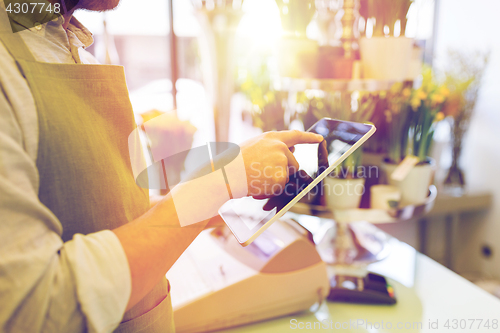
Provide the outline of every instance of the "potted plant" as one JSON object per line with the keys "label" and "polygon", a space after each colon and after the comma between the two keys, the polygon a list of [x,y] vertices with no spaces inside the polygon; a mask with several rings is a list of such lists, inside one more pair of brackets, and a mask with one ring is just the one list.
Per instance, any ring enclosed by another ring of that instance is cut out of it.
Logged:
{"label": "potted plant", "polygon": [[262,129],[263,132],[284,130],[286,129],[285,120],[285,109],[283,105],[288,93],[274,90],[267,65],[261,64],[257,70],[253,72],[249,71],[240,86],[240,91],[246,96],[248,103],[245,111],[248,112],[251,116],[253,126]]}
{"label": "potted plant", "polygon": [[[366,17],[367,25],[370,24],[373,28],[373,35],[361,37],[359,42],[361,59],[364,77],[373,79],[402,81],[408,77],[408,71],[412,57],[413,43],[412,39],[404,37],[407,19],[406,16],[412,0],[366,0],[361,3],[361,11]],[[394,36],[394,28],[398,20],[400,23],[400,32],[399,36]]]}
{"label": "potted plant", "polygon": [[283,31],[283,35],[278,46],[280,62],[278,63],[281,76],[299,78],[316,78],[317,70],[318,42],[307,38],[306,33],[306,29],[315,13],[315,0],[276,0],[279,9]]}
{"label": "potted plant", "polygon": [[[299,95],[299,102],[307,103],[306,111],[300,115],[305,127],[324,117],[329,117],[347,121],[360,122],[365,122],[370,120],[374,110],[375,104],[364,98],[358,93],[349,94],[338,92],[335,93],[316,96],[312,95],[307,98],[307,94]],[[323,191],[326,205],[334,209],[349,209],[358,208],[360,203],[361,197],[365,190],[364,186],[365,182],[365,171],[362,165],[362,149],[357,149],[354,153],[349,156],[327,177],[323,180]]]}
{"label": "potted plant", "polygon": [[281,131],[287,129],[285,122],[285,109],[283,105],[283,101],[286,97],[284,92],[269,91],[269,92],[265,94],[260,102],[260,107],[258,104],[254,104],[251,112],[253,125],[258,128],[261,128],[263,132],[274,131]]}
{"label": "potted plant", "polygon": [[[389,154],[382,166],[387,178],[388,183],[398,187],[402,193],[402,205],[423,203],[428,196],[428,186],[432,183],[434,165],[434,161],[428,157],[435,129],[436,123],[444,119],[444,115],[441,111],[449,92],[445,85],[439,85],[435,80],[431,68],[426,68],[423,73],[422,85],[417,89],[402,88],[399,92],[396,88],[392,93],[391,104],[387,114],[388,122],[392,122],[389,146]],[[401,163],[411,163],[415,164],[404,177],[395,180],[393,174]]]}

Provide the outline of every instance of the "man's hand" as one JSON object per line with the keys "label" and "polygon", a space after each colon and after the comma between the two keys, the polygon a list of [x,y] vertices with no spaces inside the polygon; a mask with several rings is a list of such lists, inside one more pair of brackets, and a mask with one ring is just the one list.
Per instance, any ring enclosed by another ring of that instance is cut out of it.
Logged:
{"label": "man's hand", "polygon": [[241,150],[245,166],[248,186],[248,195],[258,198],[268,197],[275,193],[279,193],[288,181],[289,174],[293,174],[300,167],[292,153],[293,146],[297,144],[310,143],[319,143],[324,139],[321,135],[303,131],[291,130],[293,131],[268,132],[244,142],[241,146]]}

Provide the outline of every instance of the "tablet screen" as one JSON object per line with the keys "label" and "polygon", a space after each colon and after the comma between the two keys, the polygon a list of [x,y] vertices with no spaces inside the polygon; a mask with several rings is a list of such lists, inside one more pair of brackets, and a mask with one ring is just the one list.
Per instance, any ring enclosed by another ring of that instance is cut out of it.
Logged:
{"label": "tablet screen", "polygon": [[[233,199],[224,204],[219,211],[221,216],[240,243],[244,242],[274,217],[289,203],[307,187],[316,178],[326,176],[325,171],[335,164],[347,151],[371,130],[373,126],[365,124],[334,120],[325,118],[319,121],[311,127],[308,131],[320,134],[325,140],[318,144],[301,144],[295,146],[294,156],[299,164],[299,170],[289,176],[289,181],[284,187],[277,188],[274,195],[265,199],[256,199],[252,197]],[[321,192],[321,181],[301,199],[306,202],[313,203]],[[328,170],[329,174],[334,170]]]}

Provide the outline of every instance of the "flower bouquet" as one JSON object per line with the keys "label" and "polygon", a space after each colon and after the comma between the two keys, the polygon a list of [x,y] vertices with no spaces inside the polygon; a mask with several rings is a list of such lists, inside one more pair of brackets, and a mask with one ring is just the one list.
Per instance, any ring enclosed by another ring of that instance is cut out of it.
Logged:
{"label": "flower bouquet", "polygon": [[452,195],[459,196],[464,192],[465,180],[464,174],[459,165],[463,140],[466,131],[469,125],[478,97],[485,69],[488,63],[489,53],[482,53],[478,52],[470,54],[456,51],[450,51],[448,59],[449,69],[445,72],[446,76],[446,83],[450,90],[450,96],[444,108],[444,113],[450,119],[452,127],[452,163],[444,184],[445,191]]}

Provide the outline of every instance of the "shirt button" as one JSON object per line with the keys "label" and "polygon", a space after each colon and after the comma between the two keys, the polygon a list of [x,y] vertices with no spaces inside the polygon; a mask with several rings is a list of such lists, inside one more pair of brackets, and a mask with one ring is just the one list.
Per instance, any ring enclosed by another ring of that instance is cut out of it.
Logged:
{"label": "shirt button", "polygon": [[42,25],[38,22],[35,22],[34,24],[34,28],[38,31],[40,31],[42,29]]}

